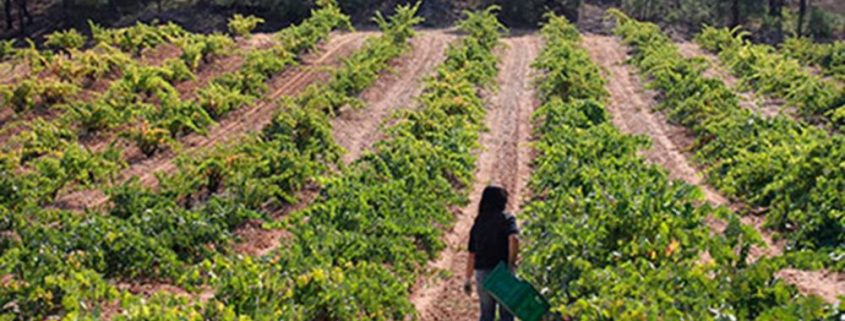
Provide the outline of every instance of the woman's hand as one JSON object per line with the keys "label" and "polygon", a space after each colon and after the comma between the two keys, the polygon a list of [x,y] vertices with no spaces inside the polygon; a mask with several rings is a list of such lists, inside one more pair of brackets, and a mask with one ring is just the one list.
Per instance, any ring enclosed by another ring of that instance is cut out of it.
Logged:
{"label": "woman's hand", "polygon": [[464,292],[468,295],[471,295],[472,289],[472,278],[474,274],[475,253],[469,252],[465,273],[465,281],[463,287]]}
{"label": "woman's hand", "polygon": [[465,278],[463,289],[466,295],[471,295],[472,289],[472,285],[471,278]]}
{"label": "woman's hand", "polygon": [[515,271],[519,257],[518,253],[519,251],[519,240],[517,234],[512,234],[508,236],[508,267],[512,273]]}

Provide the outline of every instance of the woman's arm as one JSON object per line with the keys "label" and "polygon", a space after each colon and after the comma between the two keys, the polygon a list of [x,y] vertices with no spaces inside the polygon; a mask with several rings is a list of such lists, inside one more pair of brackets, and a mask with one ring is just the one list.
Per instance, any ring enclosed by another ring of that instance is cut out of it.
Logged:
{"label": "woman's arm", "polygon": [[463,288],[465,293],[468,295],[471,295],[472,287],[472,278],[474,270],[475,253],[469,252],[468,257],[465,275],[465,280]]}
{"label": "woman's arm", "polygon": [[519,245],[519,240],[517,234],[512,234],[508,236],[508,266],[512,271],[515,270],[516,265],[518,257]]}
{"label": "woman's arm", "polygon": [[473,275],[474,271],[475,259],[475,253],[469,252],[465,273],[465,278],[467,279],[471,279]]}

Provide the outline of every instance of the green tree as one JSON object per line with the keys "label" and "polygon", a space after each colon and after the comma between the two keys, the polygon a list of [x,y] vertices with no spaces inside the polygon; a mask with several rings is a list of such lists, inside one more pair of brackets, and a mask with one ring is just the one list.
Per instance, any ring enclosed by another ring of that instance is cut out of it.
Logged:
{"label": "green tree", "polygon": [[808,7],[807,0],[800,0],[799,3],[798,22],[796,28],[796,35],[799,37],[803,36],[802,35],[804,18]]}

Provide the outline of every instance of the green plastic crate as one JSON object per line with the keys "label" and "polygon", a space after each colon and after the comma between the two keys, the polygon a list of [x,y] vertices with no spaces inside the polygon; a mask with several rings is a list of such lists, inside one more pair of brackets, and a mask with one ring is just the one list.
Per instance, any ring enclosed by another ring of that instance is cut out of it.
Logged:
{"label": "green plastic crate", "polygon": [[516,317],[524,321],[537,321],[544,317],[551,307],[548,301],[529,283],[519,279],[509,272],[505,264],[500,262],[485,279],[482,286],[488,292],[501,304]]}

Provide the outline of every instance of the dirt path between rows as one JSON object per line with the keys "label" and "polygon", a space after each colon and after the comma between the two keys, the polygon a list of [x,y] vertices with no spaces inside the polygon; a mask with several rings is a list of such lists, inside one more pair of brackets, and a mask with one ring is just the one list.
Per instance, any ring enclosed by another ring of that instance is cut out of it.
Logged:
{"label": "dirt path between rows", "polygon": [[0,62],[0,85],[5,85],[17,83],[19,81],[24,77],[30,73],[30,69],[27,65],[20,61],[14,60],[17,58],[12,58],[2,62]]}
{"label": "dirt path between rows", "polygon": [[[445,50],[448,44],[457,37],[453,34],[440,30],[424,30],[410,40],[411,46],[408,52],[393,61],[393,70],[380,76],[376,83],[361,95],[365,108],[358,110],[344,110],[333,122],[341,125],[333,128],[333,135],[345,139],[344,147],[357,146],[370,146],[379,136],[379,123],[394,109],[408,106],[413,98],[422,91],[422,82],[445,58]],[[263,220],[251,220],[239,228],[234,233],[238,241],[232,245],[233,252],[239,255],[265,256],[278,247],[279,240],[290,234],[283,229],[265,229]],[[181,288],[165,282],[117,282],[117,287],[138,295],[149,296],[157,292],[167,292],[203,302],[214,296],[213,290],[205,289],[197,293],[190,293]],[[319,195],[319,186],[309,185],[297,194],[298,201],[292,205],[283,207],[271,215],[272,220],[307,207]],[[356,159],[360,154],[360,150],[349,161]]]}
{"label": "dirt path between rows", "polygon": [[[15,112],[9,104],[0,104],[0,146],[6,146],[15,137],[25,131],[30,129],[29,124],[37,119],[51,121],[63,115],[65,111],[53,106],[45,106],[40,104],[35,108],[19,112]],[[112,83],[120,79],[120,73],[112,73],[97,79],[93,83],[79,84],[81,90],[68,99],[69,101],[78,102],[90,102],[96,99],[110,87]],[[23,62],[15,61],[18,65],[12,70],[13,74],[5,76],[1,66],[0,71],[0,85],[17,85],[17,83],[26,79],[50,79],[54,81],[58,80],[58,76],[54,73],[49,71],[51,67],[37,74],[30,74],[29,66]],[[158,66],[162,64],[164,60],[178,57],[181,52],[179,48],[171,44],[166,44],[153,48],[147,48],[137,60],[140,65]],[[76,64],[80,62],[65,57]]]}
{"label": "dirt path between rows", "polygon": [[[238,38],[232,51],[223,56],[214,57],[208,62],[203,62],[192,79],[176,82],[172,84],[182,101],[190,101],[196,99],[201,89],[206,88],[213,81],[224,75],[235,73],[242,68],[249,53],[271,48],[276,44],[273,34],[259,33],[253,34],[250,39]],[[119,142],[119,146],[123,146],[125,151],[124,158],[131,162],[144,157],[140,150],[133,144],[119,140],[119,134],[129,129],[134,124],[125,124],[111,130],[99,132],[95,134],[79,137],[82,145],[94,151],[102,151],[115,141]],[[181,54],[181,49],[172,45],[162,45],[147,53],[141,58],[142,65],[160,65],[164,63],[163,59]]]}
{"label": "dirt path between rows", "polygon": [[731,89],[736,93],[740,101],[740,106],[744,108],[749,109],[764,117],[769,118],[779,115],[784,107],[784,101],[780,100],[757,96],[755,92],[740,89],[741,81],[722,66],[718,58],[713,54],[702,49],[697,43],[691,42],[680,42],[676,43],[680,54],[686,58],[700,57],[706,60],[710,67],[705,70],[704,75],[711,78],[720,79]]}
{"label": "dirt path between rows", "polygon": [[533,90],[531,63],[539,52],[542,40],[536,35],[519,35],[502,40],[508,47],[502,49],[499,79],[499,90],[489,102],[486,124],[489,130],[481,135],[483,149],[478,157],[475,181],[471,191],[470,204],[458,213],[455,227],[445,235],[447,246],[436,261],[429,263],[430,276],[420,282],[412,294],[411,299],[422,321],[445,320],[452,321],[478,319],[477,296],[470,297],[464,294],[461,288],[463,282],[467,254],[465,249],[469,233],[482,190],[488,183],[497,183],[507,188],[511,196],[509,207],[514,212],[518,211],[521,202],[527,198],[525,187],[530,176],[532,153],[529,143],[531,137],[530,116],[538,102]]}
{"label": "dirt path between rows", "polygon": [[197,94],[199,89],[207,86],[213,80],[225,74],[234,72],[240,69],[244,64],[248,53],[260,50],[265,50],[273,47],[276,43],[273,34],[262,33],[252,34],[250,39],[237,38],[234,52],[222,57],[215,58],[215,61],[201,66],[197,72],[194,79],[176,84],[176,88],[182,100],[193,99]]}
{"label": "dirt path between rows", "polygon": [[626,49],[617,38],[609,36],[589,34],[584,36],[582,46],[587,50],[591,57],[604,71],[608,82],[606,86],[610,94],[610,100],[607,108],[612,117],[612,123],[624,133],[645,135],[651,138],[652,144],[650,149],[643,151],[644,156],[651,161],[666,168],[671,179],[680,179],[702,188],[709,202],[718,205],[729,205],[730,201],[704,183],[703,178],[687,159],[686,148],[692,144],[694,139],[683,127],[670,124],[662,114],[651,112],[657,104],[655,92],[646,90],[638,75],[631,72],[625,63],[628,56]]}
{"label": "dirt path between rows", "polygon": [[[381,126],[391,113],[413,105],[413,98],[421,94],[423,80],[433,72],[436,66],[445,60],[445,52],[448,45],[456,36],[444,30],[423,30],[409,40],[411,46],[406,53],[391,62],[392,70],[383,72],[375,83],[360,95],[364,103],[364,108],[356,110],[344,108],[337,117],[332,119],[333,135],[338,144],[348,150],[343,159],[347,164],[359,158],[363,151],[382,138]],[[254,220],[235,232],[240,241],[234,245],[235,253],[258,256],[266,255],[278,246],[278,241],[287,235],[286,231],[278,229],[266,229],[262,227],[263,223],[259,220]],[[297,195],[296,203],[273,212],[270,219],[276,219],[306,207],[317,197],[320,188],[316,186],[310,186]]]}
{"label": "dirt path between rows", "polygon": [[[291,69],[272,79],[269,84],[270,92],[259,102],[251,106],[237,110],[229,114],[210,129],[207,135],[190,134],[181,140],[183,147],[182,154],[188,154],[211,147],[215,145],[236,139],[246,133],[259,130],[269,123],[276,108],[275,100],[282,96],[294,94],[310,84],[327,77],[326,67],[338,64],[341,59],[361,47],[367,37],[374,34],[370,32],[339,33],[317,50],[320,54],[308,55],[301,66]],[[176,165],[173,161],[177,153],[168,151],[134,163],[120,173],[117,182],[124,182],[133,177],[138,177],[141,184],[145,186],[154,186],[158,183],[155,174],[161,172],[168,173],[176,169]],[[99,206],[107,202],[108,198],[101,190],[84,190],[63,195],[57,198],[56,205],[62,208],[79,210]]]}
{"label": "dirt path between rows", "polygon": [[423,30],[410,40],[410,56],[401,58],[396,61],[387,75],[380,77],[375,84],[362,93],[361,98],[365,103],[366,108],[358,110],[345,110],[332,120],[334,140],[348,151],[343,158],[344,163],[349,163],[360,157],[362,153],[383,137],[381,131],[384,121],[396,111],[402,108],[411,107],[414,103],[413,99],[423,91],[422,81],[431,74],[438,65],[445,60],[445,53],[447,46],[457,37],[447,30]]}
{"label": "dirt path between rows", "polygon": [[[248,52],[269,48],[276,44],[272,34],[259,33],[248,39],[236,39],[235,50],[227,55],[213,58],[207,62],[203,62],[199,69],[195,71],[192,79],[172,83],[182,100],[194,99],[201,88],[205,87],[213,80],[224,74],[231,73],[240,69]],[[8,108],[0,107],[0,146],[7,145],[14,137],[31,128],[27,125],[36,119],[51,121],[55,120],[63,115],[66,111],[50,106],[40,106],[32,110],[28,110],[18,114]],[[133,57],[138,65],[153,67],[162,65],[169,59],[178,59],[183,51],[174,44],[166,43],[153,48],[146,48],[139,57]],[[70,100],[76,102],[89,102],[96,101],[104,93],[109,90],[110,86],[122,78],[122,72],[110,74],[97,80],[93,83],[85,86]],[[117,140],[120,132],[125,131],[130,124],[125,124],[116,128],[85,135],[79,136],[79,142],[85,147],[93,151],[101,151]],[[135,158],[142,157],[140,151],[132,144],[122,144],[128,147],[130,152],[127,158]],[[43,71],[41,77],[55,78],[55,75]]]}
{"label": "dirt path between rows", "polygon": [[[611,100],[607,106],[614,125],[624,133],[648,136],[652,142],[651,148],[642,152],[646,159],[666,169],[671,179],[679,179],[698,187],[703,191],[708,202],[718,206],[723,205],[735,210],[747,207],[742,204],[733,202],[721,195],[704,181],[699,170],[692,165],[691,156],[688,150],[695,138],[683,127],[670,124],[663,114],[651,111],[657,104],[654,92],[646,90],[642,81],[637,74],[631,72],[626,62],[628,58],[627,50],[616,37],[597,35],[585,35],[582,44],[596,63],[604,69]],[[829,302],[835,302],[836,298],[832,293],[845,294],[842,290],[845,280],[841,275],[830,274],[825,271],[799,271],[800,273],[778,273],[780,277],[799,288],[802,293],[818,295]],[[767,246],[763,248],[753,247],[750,256],[754,259],[763,256],[777,256],[783,253],[784,243],[775,241],[762,227],[762,218],[751,215],[747,215],[742,218],[743,223],[755,227],[760,233]],[[712,218],[707,222],[717,232],[723,231],[726,223]]]}

